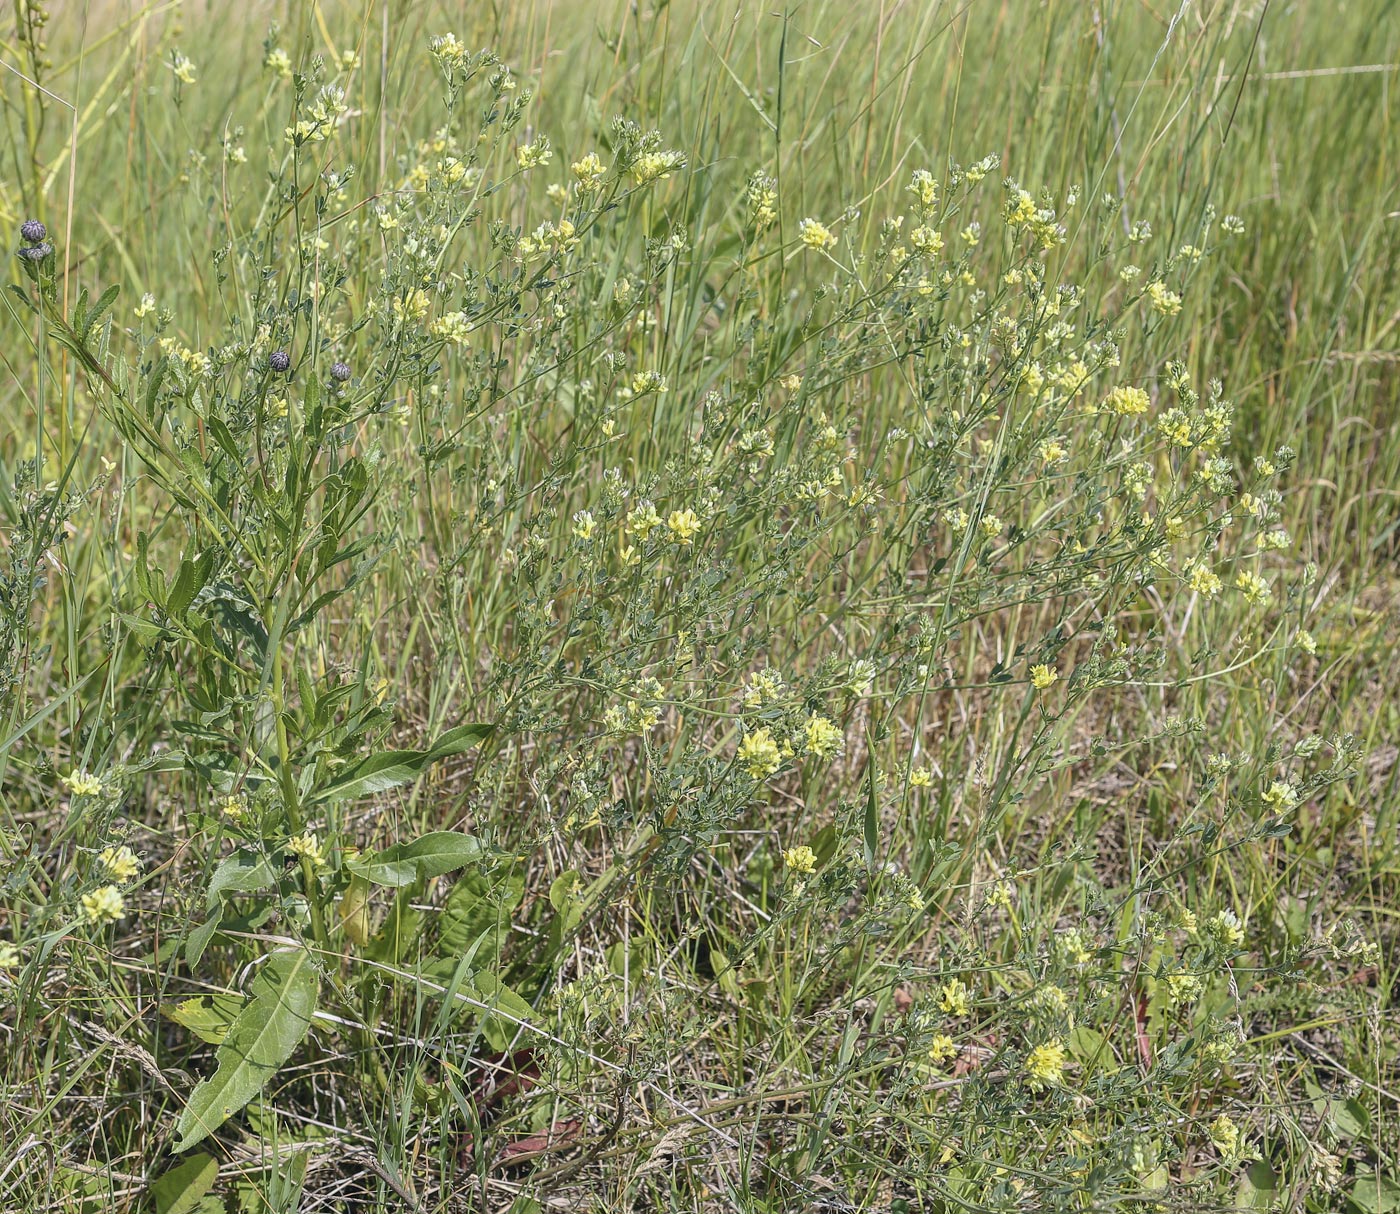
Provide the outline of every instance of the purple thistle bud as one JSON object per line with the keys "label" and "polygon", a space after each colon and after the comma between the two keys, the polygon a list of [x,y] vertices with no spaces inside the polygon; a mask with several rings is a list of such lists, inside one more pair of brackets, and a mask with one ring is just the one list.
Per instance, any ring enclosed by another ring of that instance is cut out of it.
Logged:
{"label": "purple thistle bud", "polygon": [[37,219],[28,219],[21,224],[20,231],[21,237],[30,244],[37,244],[45,240],[47,233],[45,225]]}
{"label": "purple thistle bud", "polygon": [[17,250],[17,255],[31,262],[41,262],[53,253],[53,247],[45,241],[44,243],[22,247]]}
{"label": "purple thistle bud", "polygon": [[335,381],[343,383],[350,379],[352,372],[350,367],[346,362],[338,361],[332,364],[330,368],[330,375]]}
{"label": "purple thistle bud", "polygon": [[286,351],[276,350],[269,355],[268,364],[271,370],[278,373],[285,373],[290,369],[291,363],[290,355]]}

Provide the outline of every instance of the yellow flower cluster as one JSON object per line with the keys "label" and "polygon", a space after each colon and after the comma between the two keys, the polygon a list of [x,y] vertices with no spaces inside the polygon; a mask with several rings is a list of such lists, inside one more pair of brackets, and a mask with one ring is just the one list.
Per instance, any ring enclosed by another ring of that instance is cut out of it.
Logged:
{"label": "yellow flower cluster", "polygon": [[108,884],[82,896],[81,905],[88,922],[98,925],[109,922],[114,922],[124,917],[125,909],[123,897],[117,885]]}
{"label": "yellow flower cluster", "polygon": [[799,224],[798,235],[801,242],[805,247],[818,251],[825,251],[835,246],[836,242],[836,237],[827,226],[815,219],[809,217],[801,220]]}
{"label": "yellow flower cluster", "polygon": [[1149,398],[1146,392],[1140,388],[1128,386],[1120,386],[1112,389],[1104,399],[1102,408],[1109,412],[1124,416],[1140,415],[1146,413],[1150,404]]}
{"label": "yellow flower cluster", "polygon": [[807,751],[821,759],[829,758],[836,753],[842,743],[842,735],[840,729],[826,717],[810,714],[805,724],[804,731]]}
{"label": "yellow flower cluster", "polygon": [[784,853],[784,865],[790,871],[797,874],[810,874],[816,871],[816,857],[812,848],[803,844],[786,849]]}
{"label": "yellow flower cluster", "polygon": [[769,729],[765,727],[749,732],[738,746],[737,757],[754,779],[765,779],[775,773],[781,765],[782,759],[780,750]]}
{"label": "yellow flower cluster", "polygon": [[461,346],[467,344],[471,330],[467,315],[459,310],[445,314],[433,322],[429,329],[432,334],[452,344]]}
{"label": "yellow flower cluster", "polygon": [[73,796],[92,796],[99,795],[102,791],[103,785],[100,779],[84,771],[75,769],[67,776],[62,778],[62,782]]}
{"label": "yellow flower cluster", "polygon": [[313,868],[324,868],[328,862],[323,846],[315,832],[306,832],[289,840],[287,846],[288,853],[302,857],[309,861]]}
{"label": "yellow flower cluster", "polygon": [[669,178],[673,172],[685,167],[685,158],[682,153],[673,150],[644,152],[631,167],[630,173],[637,185],[646,185],[655,181]]}
{"label": "yellow flower cluster", "polygon": [[674,510],[668,517],[666,525],[676,542],[683,545],[690,545],[702,527],[702,521],[693,509]]}
{"label": "yellow flower cluster", "polygon": [[942,985],[938,1007],[944,1012],[955,1017],[967,1016],[972,1008],[968,989],[960,979],[954,978]]}
{"label": "yellow flower cluster", "polygon": [[1057,1038],[1033,1048],[1027,1056],[1024,1064],[1028,1086],[1035,1090],[1040,1090],[1046,1087],[1060,1085],[1063,1081],[1063,1073],[1067,1058],[1066,1052],[1062,1044]]}
{"label": "yellow flower cluster", "polygon": [[135,877],[140,871],[140,862],[131,848],[125,846],[119,847],[110,846],[102,850],[99,858],[103,866],[116,882],[125,882]]}

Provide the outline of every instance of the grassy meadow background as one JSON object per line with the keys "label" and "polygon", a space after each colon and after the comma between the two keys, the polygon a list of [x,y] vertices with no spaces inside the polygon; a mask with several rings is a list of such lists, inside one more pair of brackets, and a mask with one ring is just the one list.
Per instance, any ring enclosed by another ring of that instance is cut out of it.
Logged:
{"label": "grassy meadow background", "polygon": [[1400,11],[1391,3],[920,2],[757,4],[70,3],[7,8],[0,31],[0,229],[41,219],[52,254],[10,258],[0,411],[0,1208],[26,1211],[607,1210],[1400,1210],[1400,827],[1396,669],[1400,467]]}

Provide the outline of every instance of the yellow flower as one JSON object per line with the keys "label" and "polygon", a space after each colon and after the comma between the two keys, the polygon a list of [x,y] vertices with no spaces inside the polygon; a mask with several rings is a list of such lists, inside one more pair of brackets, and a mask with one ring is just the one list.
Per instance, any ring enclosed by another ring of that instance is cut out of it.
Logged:
{"label": "yellow flower", "polygon": [[1246,571],[1241,571],[1237,576],[1235,584],[1238,589],[1242,591],[1247,601],[1253,604],[1261,604],[1267,602],[1271,597],[1271,590],[1267,582],[1259,575]]}
{"label": "yellow flower", "polygon": [[952,1038],[945,1034],[935,1034],[929,1043],[928,1054],[930,1061],[936,1064],[946,1061],[956,1055],[957,1048]]}
{"label": "yellow flower", "polygon": [[970,1013],[971,1005],[968,989],[959,978],[953,978],[941,986],[939,1006],[942,1011],[956,1017],[966,1016]]}
{"label": "yellow flower", "polygon": [[445,314],[433,322],[429,329],[432,334],[456,345],[465,345],[470,335],[470,327],[466,313],[458,311]]}
{"label": "yellow flower", "polygon": [[327,860],[321,843],[315,832],[307,832],[288,841],[287,850],[294,855],[303,857],[309,861],[314,868],[325,867]]}
{"label": "yellow flower", "polygon": [[1183,410],[1174,407],[1166,411],[1158,420],[1157,424],[1160,433],[1172,446],[1185,447],[1191,445],[1191,418]]}
{"label": "yellow flower", "polygon": [[1202,994],[1203,985],[1200,979],[1193,974],[1180,972],[1168,975],[1166,980],[1169,999],[1173,1006],[1193,1002]]}
{"label": "yellow flower", "polygon": [[1163,316],[1170,316],[1178,314],[1181,310],[1182,304],[1182,297],[1178,294],[1167,289],[1160,280],[1148,284],[1147,292],[1153,309]]}
{"label": "yellow flower", "polygon": [[745,736],[738,748],[737,757],[745,766],[751,776],[756,779],[765,779],[777,771],[781,765],[781,753],[769,729],[765,727],[754,731]]}
{"label": "yellow flower", "polygon": [[835,754],[841,744],[842,736],[840,729],[828,718],[812,714],[808,718],[804,728],[806,747],[809,752],[819,758],[828,758]]}
{"label": "yellow flower", "polygon": [[1045,664],[1038,664],[1031,667],[1030,673],[1031,681],[1036,690],[1043,691],[1047,689],[1056,682],[1059,677],[1058,672],[1055,668]]}
{"label": "yellow flower", "polygon": [[1008,201],[1006,212],[1006,222],[1013,226],[1021,226],[1032,222],[1036,218],[1037,210],[1033,197],[1023,189],[1016,189]]}
{"label": "yellow flower", "polygon": [[448,156],[438,161],[435,166],[435,171],[439,178],[450,185],[459,183],[467,176],[468,168],[456,157]]}
{"label": "yellow flower", "polygon": [[685,167],[685,158],[682,153],[673,150],[648,152],[641,155],[629,170],[635,182],[639,185],[645,185],[657,180],[668,179],[672,172]]}
{"label": "yellow flower", "polygon": [[808,217],[800,221],[798,234],[802,244],[808,248],[820,251],[824,251],[836,246],[836,237],[825,225],[815,219]]}
{"label": "yellow flower", "polygon": [[1060,1041],[1055,1039],[1035,1047],[1028,1055],[1024,1063],[1029,1086],[1036,1091],[1048,1086],[1056,1086],[1062,1083],[1064,1066],[1067,1059],[1066,1053]]}
{"label": "yellow flower", "polygon": [[1094,953],[1092,941],[1082,928],[1072,928],[1059,934],[1056,938],[1056,949],[1066,961],[1076,966],[1084,965],[1093,959]]}
{"label": "yellow flower", "polygon": [[263,61],[263,66],[282,79],[290,79],[293,74],[292,62],[287,52],[281,48],[276,48],[267,52]]}
{"label": "yellow flower", "polygon": [[1209,1136],[1224,1160],[1231,1162],[1239,1161],[1243,1152],[1243,1143],[1240,1129],[1227,1114],[1221,1113],[1209,1126]]}
{"label": "yellow flower", "polygon": [[650,392],[665,393],[668,389],[668,383],[665,377],[657,371],[652,370],[648,371],[638,371],[632,376],[631,383],[632,391],[638,395]]}
{"label": "yellow flower", "polygon": [[113,847],[109,846],[100,853],[100,862],[117,882],[124,882],[136,876],[140,870],[140,863],[134,852],[128,847]]}
{"label": "yellow flower", "polygon": [[591,152],[571,164],[571,171],[577,179],[581,190],[588,191],[595,189],[606,173],[606,167],[596,153]]}
{"label": "yellow flower", "polygon": [[996,515],[986,515],[981,520],[979,525],[986,538],[996,538],[1004,529],[1004,522]]}
{"label": "yellow flower", "polygon": [[591,511],[581,510],[573,514],[573,521],[572,534],[581,540],[588,541],[596,531],[596,521]]}
{"label": "yellow flower", "polygon": [[1221,580],[1207,565],[1202,562],[1198,562],[1192,566],[1189,577],[1189,586],[1192,591],[1207,599],[1213,598],[1219,594],[1222,585]]}
{"label": "yellow flower", "polygon": [[662,524],[662,520],[651,501],[642,500],[627,514],[626,530],[644,541],[651,531]]}
{"label": "yellow flower", "polygon": [[751,709],[758,709],[769,703],[775,703],[786,693],[781,673],[769,669],[753,672],[749,677],[749,683],[743,694],[744,705]]}
{"label": "yellow flower", "polygon": [[69,776],[62,778],[62,782],[74,796],[92,796],[99,795],[102,791],[103,785],[100,779],[84,771],[74,769]]}
{"label": "yellow flower", "polygon": [[919,225],[909,234],[909,242],[916,251],[927,256],[932,256],[941,251],[944,246],[942,235],[934,229],[926,225]]}
{"label": "yellow flower", "polygon": [[1298,794],[1290,783],[1283,781],[1273,781],[1268,789],[1263,795],[1263,801],[1280,811],[1292,808],[1298,801]]}
{"label": "yellow flower", "polygon": [[816,871],[816,857],[814,851],[809,846],[801,845],[786,849],[783,857],[785,867],[794,873],[810,874]]}
{"label": "yellow flower", "polygon": [[452,32],[431,38],[429,45],[431,54],[442,62],[445,66],[462,64],[468,56],[467,48]]}
{"label": "yellow flower", "polygon": [[125,911],[124,902],[119,888],[115,885],[106,885],[82,896],[81,905],[88,920],[95,924],[114,922],[124,917]]}
{"label": "yellow flower", "polygon": [[552,156],[552,152],[548,137],[541,136],[532,141],[518,146],[516,153],[516,161],[520,169],[527,170],[537,166],[549,163]]}
{"label": "yellow flower", "polygon": [[196,82],[196,65],[178,50],[172,53],[169,66],[178,81],[183,84],[192,85]]}
{"label": "yellow flower", "polygon": [[1317,648],[1317,643],[1312,634],[1306,630],[1300,630],[1297,634],[1297,639],[1298,643],[1303,650],[1310,655],[1316,654]]}
{"label": "yellow flower", "polygon": [[1232,910],[1226,909],[1217,913],[1206,925],[1207,934],[1224,947],[1230,949],[1238,949],[1243,946],[1245,938],[1244,928],[1238,917]]}
{"label": "yellow flower", "polygon": [[927,210],[933,207],[937,199],[938,183],[932,173],[925,169],[914,170],[908,190],[915,196],[920,209]]}
{"label": "yellow flower", "polygon": [[430,305],[430,299],[427,293],[420,289],[415,289],[402,298],[397,297],[393,300],[392,309],[395,316],[401,320],[415,322],[421,321],[427,315]]}
{"label": "yellow flower", "polygon": [[920,766],[911,770],[909,774],[909,786],[916,788],[929,787],[932,783],[932,774],[928,766]]}
{"label": "yellow flower", "polygon": [[673,511],[667,519],[667,527],[677,542],[684,545],[691,545],[696,534],[700,531],[702,524],[700,519],[692,509]]}
{"label": "yellow flower", "polygon": [[1143,389],[1129,386],[1119,386],[1112,389],[1104,399],[1103,408],[1108,411],[1120,415],[1126,416],[1143,414],[1148,410],[1150,402],[1147,394]]}
{"label": "yellow flower", "polygon": [[1032,996],[1031,1001],[1037,1011],[1049,1017],[1065,1017],[1068,1012],[1068,998],[1063,989],[1056,985],[1050,984],[1039,987]]}

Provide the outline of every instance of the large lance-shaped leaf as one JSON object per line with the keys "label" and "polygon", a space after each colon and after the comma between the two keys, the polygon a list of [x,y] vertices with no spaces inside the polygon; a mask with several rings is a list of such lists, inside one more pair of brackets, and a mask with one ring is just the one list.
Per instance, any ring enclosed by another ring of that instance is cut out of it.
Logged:
{"label": "large lance-shaped leaf", "polygon": [[216,1056],[218,1065],[214,1075],[196,1085],[176,1127],[181,1137],[174,1150],[183,1151],[196,1144],[249,1102],[266,1084],[306,1036],[314,1012],[319,988],[312,960],[306,950],[298,949],[271,954],[249,986],[250,999],[234,1020]]}
{"label": "large lance-shaped leaf", "polygon": [[444,733],[426,750],[401,750],[384,752],[364,759],[327,786],[314,793],[311,800],[315,802],[331,802],[361,797],[406,783],[420,775],[429,765],[443,758],[467,751],[485,739],[494,728],[488,724],[473,723],[459,726]]}
{"label": "large lance-shaped leaf", "polygon": [[199,1207],[204,1196],[218,1179],[218,1162],[210,1155],[202,1153],[191,1157],[165,1173],[151,1184],[150,1193],[154,1200],[156,1214],[191,1214]]}
{"label": "large lance-shaped leaf", "polygon": [[378,852],[349,859],[347,865],[351,872],[375,884],[395,888],[407,886],[420,878],[436,877],[463,867],[481,858],[486,852],[484,845],[475,837],[457,832],[442,831],[430,833],[410,842],[397,844]]}

